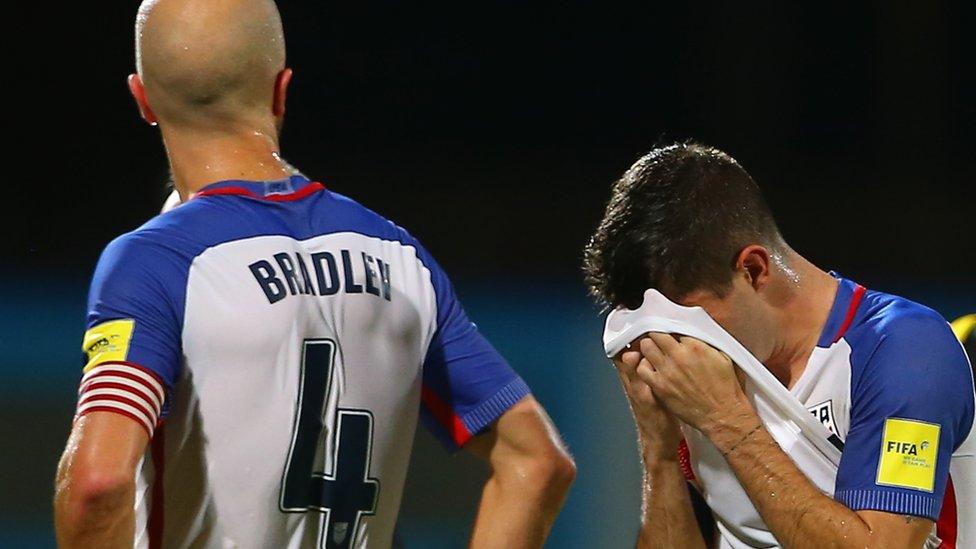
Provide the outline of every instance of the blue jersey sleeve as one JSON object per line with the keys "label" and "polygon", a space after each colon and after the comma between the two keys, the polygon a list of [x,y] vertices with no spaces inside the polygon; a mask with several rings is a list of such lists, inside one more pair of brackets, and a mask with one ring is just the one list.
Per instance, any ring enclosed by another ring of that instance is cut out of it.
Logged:
{"label": "blue jersey sleeve", "polygon": [[186,275],[184,266],[172,250],[139,233],[130,233],[115,240],[107,246],[97,265],[89,293],[85,339],[83,346],[86,374],[102,365],[113,364],[138,368],[155,378],[168,393],[179,376],[182,363],[181,334]]}
{"label": "blue jersey sleeve", "polygon": [[430,271],[437,302],[437,326],[423,365],[423,379],[421,420],[449,449],[456,450],[462,446],[473,436],[483,431],[518,401],[530,393],[529,388],[495,349],[479,332],[475,324],[470,321],[462,307],[447,276],[428,253],[420,248],[421,258]]}
{"label": "blue jersey sleeve", "polygon": [[965,439],[973,426],[974,400],[972,375],[967,359],[945,320],[932,311],[919,307],[887,318],[879,328],[880,337],[874,345],[852,345],[852,388],[851,423],[836,481],[835,498],[854,510],[873,510],[938,519],[947,485],[951,455]]}

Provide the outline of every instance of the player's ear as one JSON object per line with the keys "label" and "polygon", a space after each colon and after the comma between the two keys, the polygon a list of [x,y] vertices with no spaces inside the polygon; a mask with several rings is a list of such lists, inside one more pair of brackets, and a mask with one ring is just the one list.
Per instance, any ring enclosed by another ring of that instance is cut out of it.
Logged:
{"label": "player's ear", "polygon": [[291,68],[284,68],[276,77],[273,101],[273,115],[279,118],[284,116],[285,112],[287,92],[293,73]]}
{"label": "player's ear", "polygon": [[157,121],[156,117],[148,103],[143,84],[139,75],[135,73],[129,75],[127,81],[129,89],[139,109],[141,117],[148,123],[152,125],[156,125]]}
{"label": "player's ear", "polygon": [[768,249],[763,246],[756,244],[744,247],[739,253],[736,259],[736,271],[741,273],[745,276],[748,283],[757,291],[761,290],[769,281],[771,270],[771,257]]}

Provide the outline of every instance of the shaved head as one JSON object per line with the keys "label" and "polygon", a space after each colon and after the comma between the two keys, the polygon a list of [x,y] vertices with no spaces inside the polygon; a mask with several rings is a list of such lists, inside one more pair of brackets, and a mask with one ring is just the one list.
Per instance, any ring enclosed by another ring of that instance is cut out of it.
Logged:
{"label": "shaved head", "polygon": [[280,16],[274,0],[145,0],[140,6],[136,22],[136,63],[149,105],[161,123],[179,127],[216,130],[237,128],[250,123],[261,123],[271,116],[277,77],[285,67],[285,44]]}

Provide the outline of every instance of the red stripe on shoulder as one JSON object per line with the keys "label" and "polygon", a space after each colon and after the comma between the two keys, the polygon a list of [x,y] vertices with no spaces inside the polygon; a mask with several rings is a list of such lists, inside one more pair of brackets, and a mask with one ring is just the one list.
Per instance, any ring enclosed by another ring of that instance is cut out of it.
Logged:
{"label": "red stripe on shoulder", "polygon": [[866,290],[864,286],[856,285],[853,291],[848,309],[846,313],[845,318],[837,333],[834,337],[832,341],[834,343],[838,342],[845,334],[850,327],[856,314],[858,308],[865,294]]}
{"label": "red stripe on shoulder", "polygon": [[472,436],[460,418],[449,405],[432,390],[425,385],[422,388],[421,398],[423,403],[434,418],[443,426],[448,430],[454,443],[459,447],[463,446]]}

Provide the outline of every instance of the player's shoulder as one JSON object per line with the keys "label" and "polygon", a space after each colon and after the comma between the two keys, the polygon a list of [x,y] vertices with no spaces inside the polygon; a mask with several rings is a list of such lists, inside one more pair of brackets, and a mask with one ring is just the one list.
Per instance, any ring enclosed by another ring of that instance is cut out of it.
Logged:
{"label": "player's shoulder", "polygon": [[864,296],[850,333],[849,339],[870,345],[893,344],[912,342],[927,346],[950,347],[954,348],[958,346],[947,320],[936,311],[922,304],[903,297],[879,291],[866,290]]}
{"label": "player's shoulder", "polygon": [[[171,210],[155,216],[142,225],[115,238],[106,245],[101,254],[95,272],[95,281],[110,279],[115,286],[129,278],[146,278],[146,274],[157,274],[153,278],[163,278],[161,274],[171,280],[184,279],[195,257],[208,248],[225,241],[251,233],[243,215],[221,215],[213,209],[226,208],[229,204],[221,205],[216,202],[192,200]],[[237,223],[229,222],[228,219],[237,219]]]}
{"label": "player's shoulder", "polygon": [[354,199],[327,188],[318,190],[298,200],[272,201],[253,196],[203,196],[192,199],[180,206],[151,220],[142,229],[149,232],[155,232],[163,239],[173,236],[174,230],[187,238],[209,247],[223,242],[263,235],[281,235],[303,240],[318,236],[346,232],[358,233],[365,236],[415,245],[417,240],[405,229]]}
{"label": "player's shoulder", "polygon": [[409,245],[416,245],[417,241],[410,232],[399,225],[356,200],[341,193],[326,189],[317,205],[324,215],[317,215],[316,219],[320,220],[323,229],[327,232],[350,231],[385,240],[397,241]]}
{"label": "player's shoulder", "polygon": [[845,338],[852,348],[851,363],[855,382],[863,377],[879,380],[901,378],[916,383],[932,382],[949,388],[954,386],[968,388],[967,394],[972,390],[972,371],[961,347],[946,319],[933,309],[903,297],[882,292],[867,290],[851,327]]}
{"label": "player's shoulder", "polygon": [[170,272],[189,269],[195,258],[210,249],[226,243],[257,237],[280,236],[301,240],[339,233],[353,233],[395,243],[413,249],[422,263],[430,269],[436,263],[416,238],[407,230],[348,196],[326,189],[298,200],[274,202],[251,197],[231,196],[203,196],[195,198],[151,219],[141,226],[116,238],[105,248],[100,263],[111,267],[135,271],[140,267],[152,269],[166,267]]}
{"label": "player's shoulder", "polygon": [[207,217],[198,204],[187,203],[173,210],[155,216],[142,225],[115,238],[106,246],[102,254],[102,261],[123,257],[127,262],[151,262],[182,255],[186,255],[199,247],[194,245],[198,239],[194,237],[196,233],[203,234],[194,226]]}
{"label": "player's shoulder", "polygon": [[320,225],[317,230],[324,233],[331,233],[348,231],[383,240],[394,242],[411,249],[424,267],[434,272],[439,272],[441,268],[432,255],[410,231],[350,197],[330,190],[326,190],[319,205],[323,213],[314,217]]}

